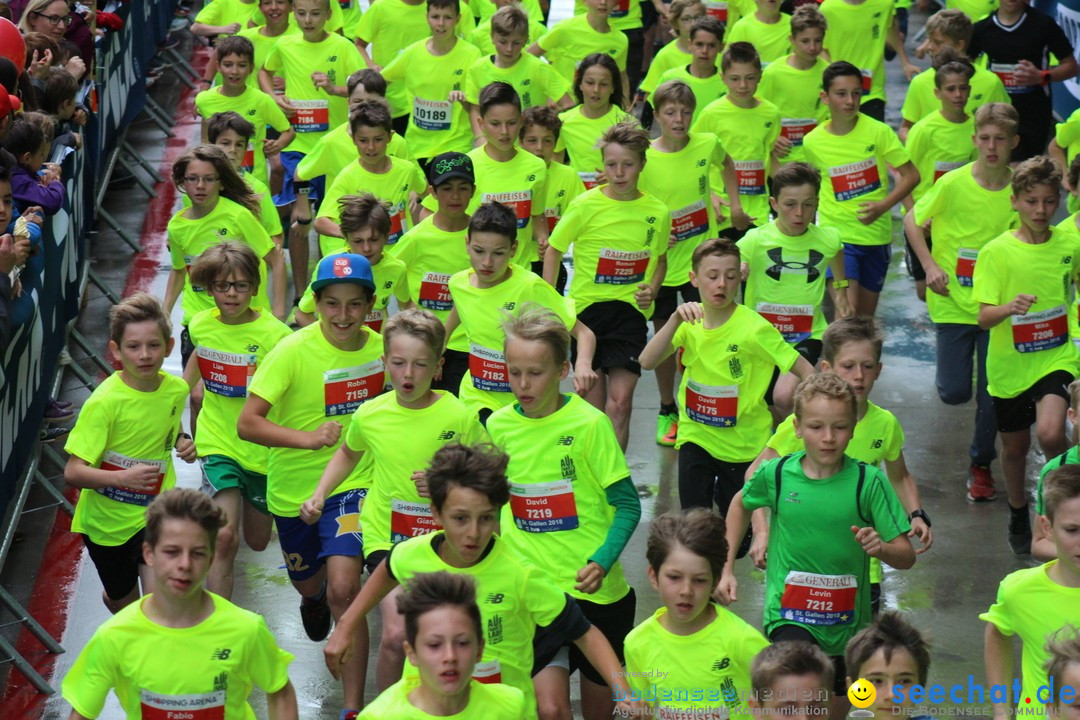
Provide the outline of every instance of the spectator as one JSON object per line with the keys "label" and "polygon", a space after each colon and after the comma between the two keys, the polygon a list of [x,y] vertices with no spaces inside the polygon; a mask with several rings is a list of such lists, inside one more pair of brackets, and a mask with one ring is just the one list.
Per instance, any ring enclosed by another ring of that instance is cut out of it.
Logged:
{"label": "spectator", "polygon": [[[25,34],[35,32],[42,33],[50,37],[63,49],[68,31],[74,22],[80,22],[86,27],[81,18],[73,13],[66,0],[28,0],[17,27]],[[80,55],[81,43],[76,42],[72,43],[75,51],[65,62],[65,68],[78,79],[84,75],[88,65]]]}
{"label": "spectator", "polygon": [[[45,80],[43,92],[39,95],[41,112],[52,116],[54,122],[52,148],[51,156],[55,157],[56,150],[60,145],[77,149],[81,148],[81,137],[72,127],[77,124],[76,114],[80,109],[77,102],[78,83],[72,75],[62,68],[51,68]],[[85,118],[85,112],[80,114]]]}
{"label": "spectator", "polygon": [[[11,170],[12,193],[17,208],[22,209],[39,204],[49,216],[61,210],[64,199],[64,189],[60,181],[60,167],[54,164],[45,162],[51,146],[41,128],[33,121],[21,117],[16,119],[2,141],[3,147],[16,157],[16,164]],[[43,170],[44,174],[39,176],[39,170]]]}

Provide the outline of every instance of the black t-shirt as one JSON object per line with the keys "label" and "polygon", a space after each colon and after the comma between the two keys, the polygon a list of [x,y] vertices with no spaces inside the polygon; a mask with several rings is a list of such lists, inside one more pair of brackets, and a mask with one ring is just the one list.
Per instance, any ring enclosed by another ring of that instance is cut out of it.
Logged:
{"label": "black t-shirt", "polygon": [[1019,86],[1011,83],[1013,67],[1021,60],[1027,60],[1043,71],[1049,68],[1049,53],[1053,54],[1060,61],[1071,56],[1074,51],[1062,28],[1047,14],[1027,6],[1019,21],[1010,26],[1003,26],[994,13],[974,25],[970,51],[971,58],[986,54],[988,68],[1002,79],[1013,103],[1021,117],[1021,124],[1029,126],[1034,122],[1051,122],[1051,109],[1050,86]]}

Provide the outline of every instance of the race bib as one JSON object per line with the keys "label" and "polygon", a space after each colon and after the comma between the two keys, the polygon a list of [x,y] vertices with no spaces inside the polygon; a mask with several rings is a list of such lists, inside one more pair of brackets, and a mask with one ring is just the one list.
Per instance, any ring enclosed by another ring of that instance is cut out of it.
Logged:
{"label": "race bib", "polygon": [[529,484],[510,483],[510,504],[516,527],[523,531],[537,533],[570,530],[578,528],[579,522],[572,482],[568,478],[552,482]]}
{"label": "race bib", "polygon": [[689,419],[709,426],[726,428],[735,427],[737,423],[738,395],[738,386],[712,386],[701,384],[688,377],[685,394],[684,405]]}
{"label": "race bib", "polygon": [[511,389],[508,380],[508,372],[503,352],[471,343],[469,359],[469,371],[472,381],[473,387],[482,391],[509,393]]}
{"label": "race bib", "polygon": [[959,285],[963,287],[973,287],[973,275],[979,250],[967,248],[959,248],[955,270],[955,274]]}
{"label": "race bib", "polygon": [[829,175],[835,199],[840,202],[850,200],[877,191],[882,187],[877,162],[873,157],[862,161],[829,168]]}
{"label": "race bib", "polygon": [[863,96],[870,93],[873,81],[873,71],[869,69],[859,69],[862,76],[862,84]]}
{"label": "race bib", "polygon": [[482,202],[497,201],[507,206],[514,211],[516,219],[516,225],[519,230],[524,228],[529,224],[532,214],[532,190],[527,190],[483,194]]}
{"label": "race bib", "polygon": [[498,660],[492,660],[475,663],[472,677],[479,682],[486,684],[490,684],[501,683],[501,666]]}
{"label": "race bib", "polygon": [[1019,83],[1015,75],[1017,65],[1004,63],[990,63],[989,70],[997,76],[1003,84],[1008,94],[1021,94],[1035,91],[1035,86],[1026,86]]}
{"label": "race bib", "polygon": [[707,233],[709,226],[709,218],[707,209],[704,201],[699,201],[671,213],[671,229],[678,242]]}
{"label": "race bib", "polygon": [[374,309],[366,316],[364,323],[365,326],[376,332],[380,332],[385,318],[385,309],[379,308],[381,309]]}
{"label": "race bib", "polygon": [[592,189],[598,186],[598,182],[597,180],[599,173],[595,172],[577,172],[584,185],[586,190]]}
{"label": "race bib", "polygon": [[450,311],[453,307],[453,301],[448,286],[451,274],[428,272],[422,276],[418,304],[424,309],[436,311]]}
{"label": "race bib", "polygon": [[384,386],[384,366],[381,358],[369,362],[364,365],[347,368],[324,371],[324,390],[325,416],[329,417],[351,415],[364,402],[380,394]]}
{"label": "race bib", "polygon": [[763,161],[733,161],[734,169],[735,167],[739,195],[762,195],[766,192],[765,167]]}
{"label": "race bib", "polygon": [[391,207],[390,222],[390,230],[387,241],[388,245],[397,243],[405,232],[405,212],[404,203],[400,203]]}
{"label": "race bib", "polygon": [[626,17],[629,13],[630,4],[631,0],[616,0],[610,12],[609,18],[619,18]]}
{"label": "race bib", "polygon": [[857,581],[854,575],[822,575],[792,570],[788,573],[781,599],[780,617],[784,620],[791,620],[802,624],[825,626],[850,624],[854,622],[857,587]]}
{"label": "race bib", "polygon": [[155,485],[147,492],[136,491],[128,488],[120,488],[110,487],[97,489],[98,493],[118,502],[145,507],[160,493],[166,470],[165,460],[153,460],[133,458],[111,451],[106,451],[103,455],[99,466],[101,470],[116,471],[121,471],[137,465],[148,465],[158,469],[158,474]]}
{"label": "race bib", "polygon": [[242,168],[245,172],[252,172],[254,168],[254,140],[249,140],[246,150],[241,162]]}
{"label": "race bib", "polygon": [[391,541],[396,544],[409,538],[428,534],[441,528],[431,515],[430,508],[430,503],[420,503],[394,499],[391,503]]}
{"label": "race bib", "polygon": [[781,120],[781,137],[785,137],[791,142],[793,146],[797,147],[803,145],[803,138],[817,126],[817,121],[812,118],[785,118]]}
{"label": "race bib", "polygon": [[318,99],[316,100],[290,100],[290,104],[296,109],[296,114],[291,124],[297,133],[326,132],[329,128],[329,111],[328,100]]}
{"label": "race bib", "polygon": [[209,693],[181,695],[166,695],[141,689],[140,696],[141,716],[143,720],[225,720],[226,690],[221,690]]}
{"label": "race bib", "polygon": [[934,169],[933,182],[935,183],[946,173],[958,168],[962,167],[968,163],[964,162],[958,162],[936,161],[934,164]]}
{"label": "race bib", "polygon": [[644,279],[651,253],[647,250],[637,251],[622,251],[604,248],[599,254],[594,282],[598,284],[624,285],[641,283]]}
{"label": "race bib", "polygon": [[724,1],[708,0],[706,3],[707,15],[715,18],[722,22],[726,23],[728,18],[728,3]]}
{"label": "race bib", "polygon": [[342,10],[347,10],[351,9],[353,4],[351,0],[339,0],[339,5]]}
{"label": "race bib", "polygon": [[774,326],[781,334],[787,343],[796,344],[811,337],[814,315],[814,307],[810,305],[790,305],[759,303],[756,308],[757,312]]}
{"label": "race bib", "polygon": [[1066,343],[1069,332],[1065,305],[1061,305],[1050,309],[1021,316],[1011,316],[1014,347],[1020,353],[1038,352],[1055,348]]}
{"label": "race bib", "polygon": [[256,368],[257,356],[253,354],[226,353],[199,346],[196,350],[198,366],[207,391],[226,397],[246,397],[248,386]]}
{"label": "race bib", "polygon": [[427,100],[422,98],[414,98],[412,119],[415,126],[421,129],[433,131],[445,131],[450,130],[452,122],[452,103],[448,101]]}
{"label": "race bib", "polygon": [[560,218],[557,208],[549,208],[544,210],[545,220],[549,235],[553,232]]}

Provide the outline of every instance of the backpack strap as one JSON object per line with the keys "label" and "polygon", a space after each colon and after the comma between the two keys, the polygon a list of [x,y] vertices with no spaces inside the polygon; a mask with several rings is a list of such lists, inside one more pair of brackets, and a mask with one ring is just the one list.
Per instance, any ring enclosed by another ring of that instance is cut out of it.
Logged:
{"label": "backpack strap", "polygon": [[856,501],[858,513],[865,526],[870,526],[871,522],[864,513],[861,501],[861,497],[866,475],[866,465],[862,462],[858,462],[858,466],[859,474],[856,491]]}
{"label": "backpack strap", "polygon": [[790,456],[789,454],[785,456],[781,457],[775,467],[775,508],[774,513],[778,514],[779,513],[782,476],[782,470],[784,465]]}

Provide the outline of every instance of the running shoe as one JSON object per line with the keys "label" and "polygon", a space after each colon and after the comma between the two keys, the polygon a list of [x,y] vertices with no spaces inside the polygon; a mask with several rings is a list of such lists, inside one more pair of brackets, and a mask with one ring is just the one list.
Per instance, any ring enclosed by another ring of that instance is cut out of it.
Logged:
{"label": "running shoe", "polygon": [[969,479],[967,485],[968,489],[967,496],[968,501],[973,503],[993,501],[996,497],[996,492],[993,477],[988,467],[972,464],[969,469]]}
{"label": "running shoe", "polygon": [[48,444],[53,442],[66,436],[70,431],[70,427],[47,427],[40,430],[39,437],[40,442]]}
{"label": "running shoe", "polygon": [[1010,515],[1008,530],[1008,538],[1010,546],[1015,554],[1021,556],[1029,555],[1031,551],[1032,532],[1027,504],[1022,508],[1009,507]]}
{"label": "running shoe", "polygon": [[678,413],[671,414],[659,414],[657,418],[656,443],[662,446],[671,447],[675,446],[678,426]]}
{"label": "running shoe", "polygon": [[303,598],[300,608],[301,619],[306,633],[313,642],[320,642],[326,639],[329,634],[332,623],[331,612],[324,592],[323,597],[318,600]]}

